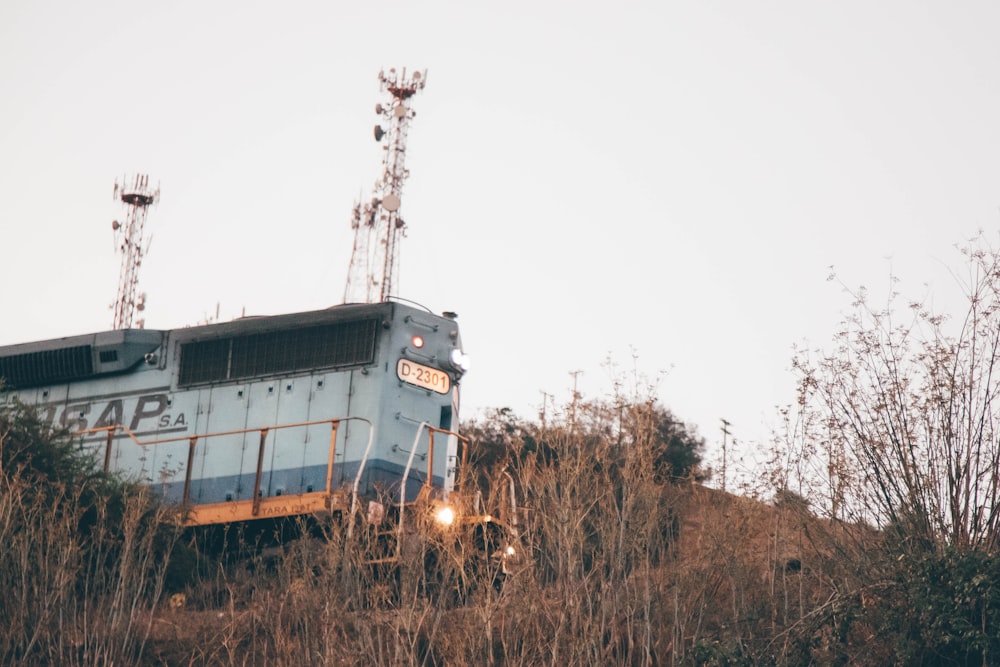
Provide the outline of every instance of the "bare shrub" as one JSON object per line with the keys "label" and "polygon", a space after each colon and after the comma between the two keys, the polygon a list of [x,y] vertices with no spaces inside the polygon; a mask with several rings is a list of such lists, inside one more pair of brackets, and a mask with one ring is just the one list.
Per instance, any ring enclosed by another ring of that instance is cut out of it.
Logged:
{"label": "bare shrub", "polygon": [[1000,612],[1000,600],[990,593],[995,570],[989,565],[1000,547],[1000,435],[998,431],[1000,375],[1000,254],[979,237],[962,249],[965,271],[955,278],[964,290],[964,310],[953,317],[934,311],[924,300],[906,300],[897,291],[898,280],[891,278],[891,290],[884,306],[873,305],[865,288],[851,292],[853,306],[829,352],[798,351],[793,364],[799,375],[799,401],[785,414],[790,427],[781,445],[788,462],[783,488],[808,489],[817,511],[832,520],[817,552],[830,555],[825,565],[832,592],[828,602],[814,607],[795,630],[801,639],[811,632],[826,659],[873,665],[892,661],[909,664],[992,664],[1000,653],[1000,632],[982,620]]}
{"label": "bare shrub", "polygon": [[850,513],[880,527],[892,526],[935,550],[950,546],[996,550],[1000,544],[1000,448],[997,430],[1000,347],[1000,256],[981,242],[964,249],[968,272],[964,280],[967,310],[955,321],[917,301],[900,304],[902,297],[893,291],[884,307],[870,305],[865,289],[855,292],[854,312],[845,321],[832,352],[812,357],[802,352],[794,362],[800,375],[802,411],[828,431],[835,461],[859,482],[850,488]]}

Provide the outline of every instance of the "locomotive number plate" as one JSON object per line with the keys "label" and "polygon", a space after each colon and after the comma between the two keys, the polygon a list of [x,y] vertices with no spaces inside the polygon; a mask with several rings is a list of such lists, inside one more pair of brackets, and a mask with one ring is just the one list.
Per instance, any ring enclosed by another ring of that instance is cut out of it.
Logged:
{"label": "locomotive number plate", "polygon": [[400,359],[397,364],[397,377],[401,380],[410,384],[442,394],[448,393],[450,386],[450,378],[445,372],[405,359]]}

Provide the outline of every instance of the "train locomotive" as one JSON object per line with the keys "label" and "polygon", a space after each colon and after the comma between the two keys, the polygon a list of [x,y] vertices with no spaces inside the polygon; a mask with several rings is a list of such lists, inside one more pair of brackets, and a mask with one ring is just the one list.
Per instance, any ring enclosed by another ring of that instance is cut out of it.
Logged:
{"label": "train locomotive", "polygon": [[395,498],[399,508],[420,499],[440,505],[443,521],[454,517],[456,487],[466,454],[463,440],[457,433],[460,383],[468,364],[454,313],[437,314],[400,299],[378,303],[338,305],[324,310],[259,317],[168,330],[124,329],[0,347],[0,407],[18,402],[35,406],[44,422],[68,429],[107,471],[147,484],[166,501],[184,506],[188,525],[204,525],[330,512],[358,511],[362,499]]}

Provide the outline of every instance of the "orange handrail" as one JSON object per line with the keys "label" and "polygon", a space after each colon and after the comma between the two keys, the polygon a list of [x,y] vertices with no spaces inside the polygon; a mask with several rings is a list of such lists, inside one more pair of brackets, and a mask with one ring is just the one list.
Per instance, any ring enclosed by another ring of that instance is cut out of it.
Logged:
{"label": "orange handrail", "polygon": [[263,472],[264,451],[267,435],[273,430],[296,428],[327,424],[331,426],[330,445],[325,483],[325,493],[329,495],[332,491],[334,461],[336,454],[336,440],[338,428],[341,422],[356,420],[368,423],[369,427],[373,428],[371,421],[362,417],[346,417],[334,419],[319,420],[224,431],[176,437],[141,440],[126,426],[117,424],[78,431],[73,434],[78,436],[107,432],[107,439],[104,460],[104,472],[109,472],[112,448],[115,433],[121,431],[137,445],[143,447],[187,440],[189,444],[182,503],[187,506],[190,501],[191,478],[196,446],[200,439],[250,433],[260,433],[257,462],[255,474],[252,516],[258,516],[260,507],[260,488]]}

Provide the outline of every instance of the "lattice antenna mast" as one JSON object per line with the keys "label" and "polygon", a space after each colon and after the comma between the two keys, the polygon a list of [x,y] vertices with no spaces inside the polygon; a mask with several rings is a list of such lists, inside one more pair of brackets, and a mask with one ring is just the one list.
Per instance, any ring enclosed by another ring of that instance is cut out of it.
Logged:
{"label": "lattice antenna mast", "polygon": [[[138,174],[131,178],[124,177],[120,186],[116,179],[114,190],[114,198],[121,201],[124,211],[125,222],[113,221],[112,226],[115,235],[116,253],[120,255],[121,266],[116,299],[112,307],[114,311],[113,329],[128,329],[132,327],[134,312],[145,310],[145,293],[137,294],[138,278],[138,271],[150,239],[144,235],[144,228],[149,207],[158,201],[160,193],[158,185],[155,190],[150,188],[148,175]],[[138,320],[137,326],[142,329],[144,320]]]}
{"label": "lattice antenna mast", "polygon": [[383,120],[374,129],[375,140],[383,143],[384,156],[381,178],[375,183],[373,195],[369,202],[357,202],[353,209],[352,224],[355,234],[350,266],[343,301],[382,302],[391,295],[398,281],[400,240],[405,234],[405,224],[400,215],[401,197],[403,184],[409,173],[405,166],[405,157],[408,126],[415,113],[410,107],[411,99],[426,84],[426,72],[415,71],[408,77],[405,67],[401,72],[391,69],[379,73],[380,90],[389,95],[386,103],[376,103],[375,111]]}

